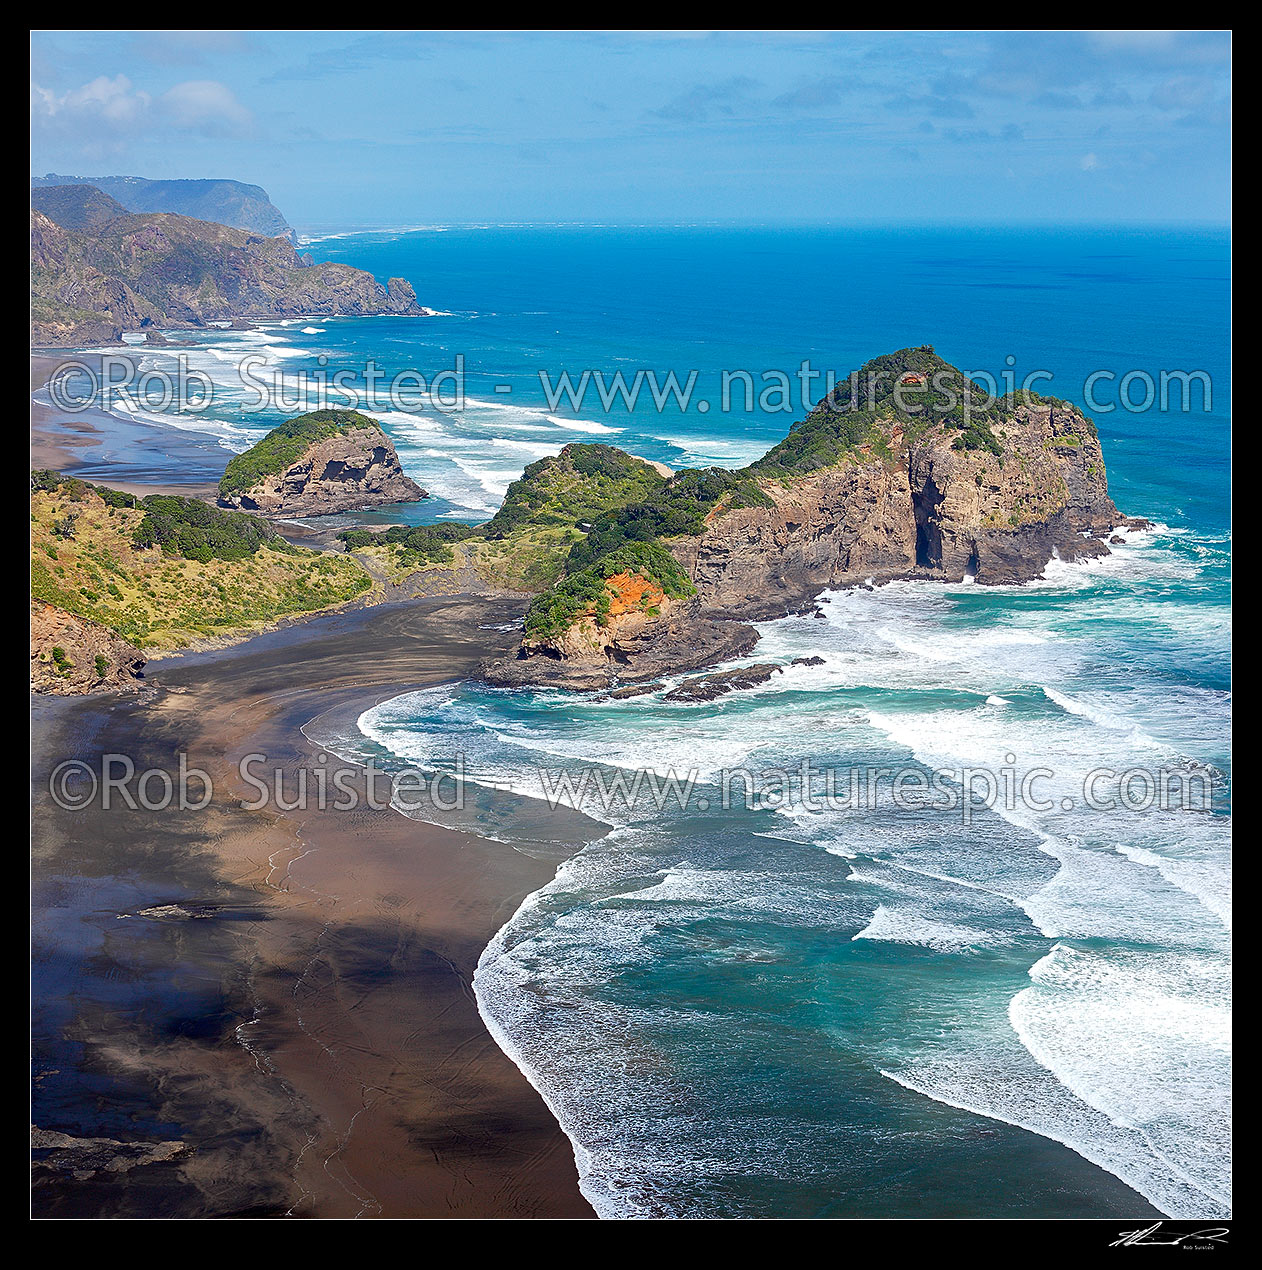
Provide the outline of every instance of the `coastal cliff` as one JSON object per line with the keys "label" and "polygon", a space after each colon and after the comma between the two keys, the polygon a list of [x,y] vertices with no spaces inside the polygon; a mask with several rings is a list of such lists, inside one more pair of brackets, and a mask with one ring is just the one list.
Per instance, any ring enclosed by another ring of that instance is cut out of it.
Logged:
{"label": "coastal cliff", "polygon": [[670,543],[709,609],[748,618],[777,616],[808,602],[823,589],[909,577],[959,581],[968,575],[983,585],[1023,583],[1039,576],[1053,556],[1069,560],[1109,554],[1104,537],[1122,518],[1107,493],[1103,459],[1094,426],[1070,405],[1044,403],[1021,406],[985,432],[996,439],[998,449],[958,447],[949,432],[937,429],[910,439],[893,419],[879,440],[863,444],[842,464],[791,478],[758,481],[771,505],[739,509],[710,517],[701,533]]}
{"label": "coastal cliff", "polygon": [[318,516],[423,499],[427,493],[403,473],[395,447],[375,421],[356,412],[327,410],[303,415],[279,425],[255,446],[230,460],[219,486],[219,505],[272,517]]}
{"label": "coastal cliff", "polygon": [[236,228],[177,215],[149,213],[108,216],[109,206],[91,198],[91,187],[77,187],[52,206],[56,188],[43,191],[44,204],[80,228],[68,229],[34,207],[31,213],[31,343],[40,347],[118,341],[124,332],[158,328],[197,328],[221,320],[316,315],[420,315],[424,313],[408,281],[393,277],[384,287],[370,274],[340,263],[312,263],[298,254],[288,237],[267,237]]}
{"label": "coastal cliff", "polygon": [[[745,623],[804,610],[823,589],[911,578],[998,585],[1037,579],[1053,558],[1070,560],[1109,554],[1106,539],[1123,518],[1111,500],[1098,435],[1092,422],[1068,402],[1027,393],[996,399],[924,345],[874,359],[848,377],[761,459],[736,473],[718,469],[677,473],[636,503],[606,511],[570,549],[558,584],[533,602],[517,657],[485,663],[482,676],[494,684],[597,688],[686,671],[749,651],[757,635]],[[611,563],[630,550],[619,569],[651,584],[669,578],[671,603],[638,613],[632,627],[609,606]]]}

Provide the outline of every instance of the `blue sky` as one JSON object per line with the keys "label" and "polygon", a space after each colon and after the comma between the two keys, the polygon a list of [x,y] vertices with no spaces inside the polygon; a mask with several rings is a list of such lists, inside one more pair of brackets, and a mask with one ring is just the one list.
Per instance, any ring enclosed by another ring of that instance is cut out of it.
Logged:
{"label": "blue sky", "polygon": [[303,227],[538,221],[656,222],[1226,222],[1229,208],[1230,38],[1215,32],[643,33],[57,32],[32,35],[32,173],[234,178],[263,185],[293,224]]}

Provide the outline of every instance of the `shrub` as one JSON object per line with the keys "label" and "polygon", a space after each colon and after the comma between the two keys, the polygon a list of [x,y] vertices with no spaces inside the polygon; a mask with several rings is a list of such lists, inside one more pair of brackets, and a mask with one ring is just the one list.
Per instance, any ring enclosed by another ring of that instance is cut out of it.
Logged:
{"label": "shrub", "polygon": [[133,546],[139,549],[158,546],[166,553],[205,563],[212,559],[239,560],[253,554],[263,545],[285,553],[293,550],[268,524],[246,513],[221,510],[198,500],[170,495],[151,495],[140,501],[145,514],[133,535]]}
{"label": "shrub", "polygon": [[392,526],[382,532],[361,528],[339,532],[338,537],[349,551],[380,545],[399,547],[404,563],[449,563],[453,558],[451,544],[467,539],[476,532],[472,526],[451,522],[442,524],[423,526]]}

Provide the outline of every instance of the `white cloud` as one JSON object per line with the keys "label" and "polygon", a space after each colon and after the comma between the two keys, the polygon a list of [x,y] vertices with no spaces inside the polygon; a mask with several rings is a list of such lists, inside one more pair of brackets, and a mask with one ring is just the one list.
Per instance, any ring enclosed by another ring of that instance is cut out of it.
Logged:
{"label": "white cloud", "polygon": [[135,90],[127,76],[119,75],[112,78],[101,76],[80,87],[59,96],[32,83],[32,110],[37,118],[41,115],[47,119],[75,117],[99,119],[120,130],[125,130],[144,117],[153,101],[147,93]]}
{"label": "white cloud", "polygon": [[33,136],[70,142],[89,155],[107,154],[119,149],[126,140],[142,132],[183,131],[212,136],[234,136],[246,134],[252,127],[253,117],[226,85],[212,79],[181,82],[156,98],[120,74],[113,77],[100,76],[77,88],[58,94],[33,82],[31,86],[31,123]]}
{"label": "white cloud", "polygon": [[163,94],[159,101],[160,109],[176,127],[217,135],[238,134],[248,131],[252,123],[252,115],[238,100],[230,88],[220,82],[212,80],[195,80],[178,84]]}
{"label": "white cloud", "polygon": [[1091,152],[1081,157],[1080,166],[1083,171],[1098,171],[1104,166],[1096,153]]}

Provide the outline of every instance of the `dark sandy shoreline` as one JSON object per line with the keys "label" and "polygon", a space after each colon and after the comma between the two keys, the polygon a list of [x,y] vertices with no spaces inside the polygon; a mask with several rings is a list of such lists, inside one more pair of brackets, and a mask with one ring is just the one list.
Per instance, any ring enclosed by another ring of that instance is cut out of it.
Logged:
{"label": "dark sandy shoreline", "polygon": [[30,359],[30,467],[65,472],[136,494],[171,493],[214,500],[227,453],[210,438],[194,433],[144,424],[94,407],[72,412],[36,399],[35,394],[46,386],[59,367],[67,363],[96,364],[97,355],[67,352],[64,356],[32,352]]}
{"label": "dark sandy shoreline", "polygon": [[[362,789],[363,771],[324,754],[300,729],[318,715],[354,715],[401,690],[462,676],[484,655],[507,646],[513,635],[477,629],[517,617],[522,602],[452,597],[329,615],[217,652],[153,663],[144,693],[35,702],[33,802],[35,1125],[77,1139],[105,1139],[109,1145],[40,1149],[33,1212],[43,1216],[589,1217],[593,1214],[579,1193],[571,1148],[540,1097],[486,1032],[471,991],[472,972],[484,947],[525,896],[552,878],[559,857],[603,828],[569,812],[538,812],[532,835],[556,843],[551,859],[381,810],[243,811],[239,800],[253,796],[236,769],[243,754],[262,753],[293,782],[300,770],[348,768]],[[102,752],[126,753],[136,764],[174,770],[179,752],[215,778],[216,797],[203,811],[58,808],[48,793],[48,772],[73,757],[99,768]],[[167,1145],[135,1164],[136,1144]]]}

